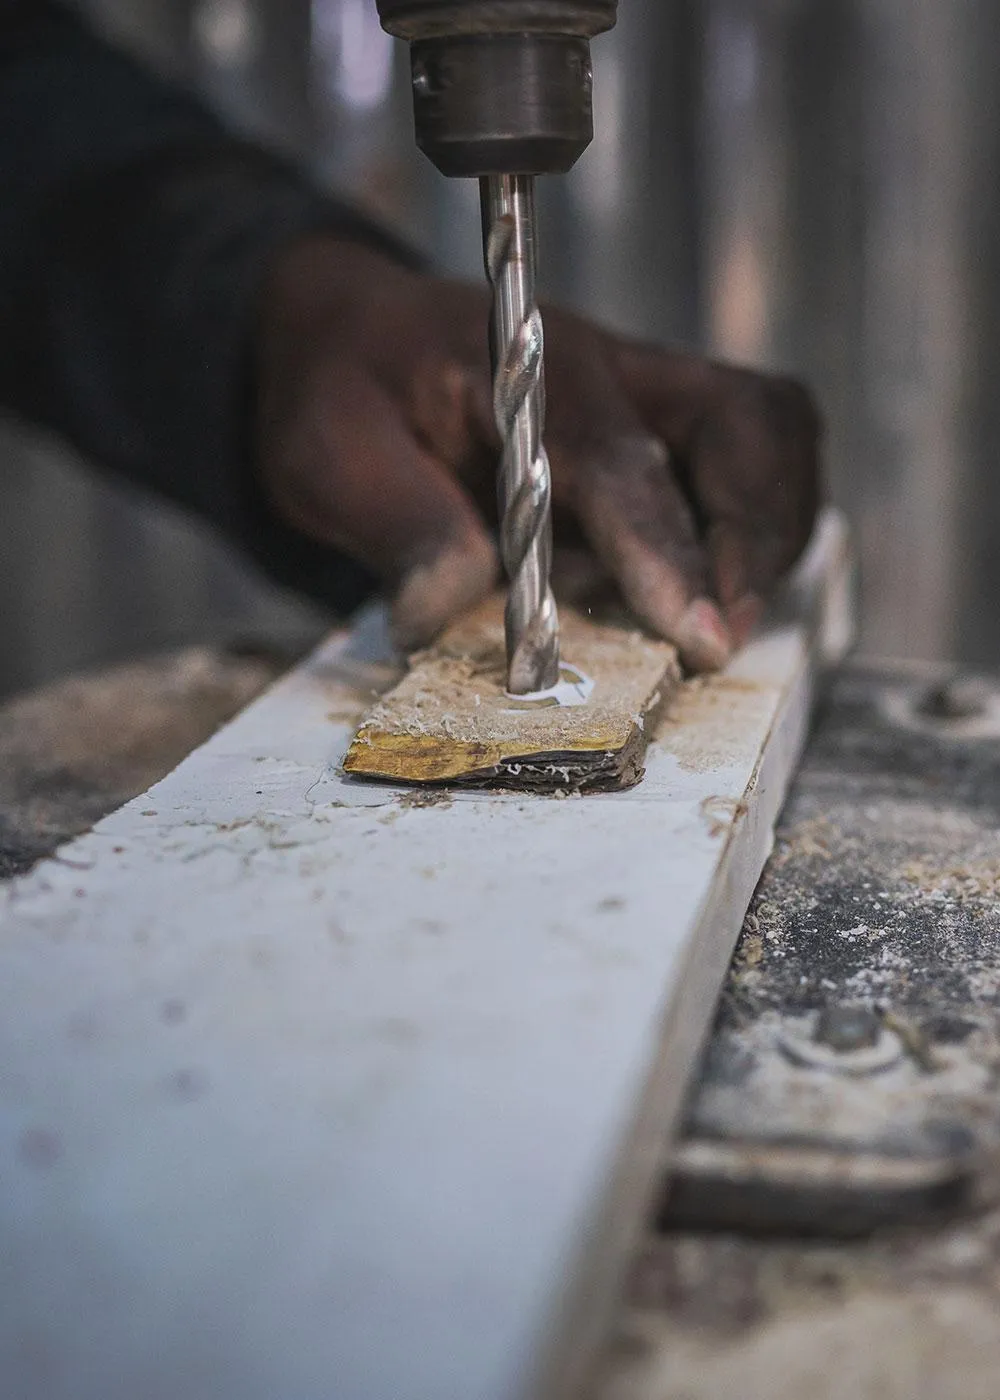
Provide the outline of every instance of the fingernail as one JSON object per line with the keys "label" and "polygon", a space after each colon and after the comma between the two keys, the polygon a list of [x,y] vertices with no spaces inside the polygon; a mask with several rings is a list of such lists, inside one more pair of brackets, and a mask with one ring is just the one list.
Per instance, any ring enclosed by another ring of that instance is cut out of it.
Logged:
{"label": "fingernail", "polygon": [[673,630],[674,637],[685,663],[696,671],[717,671],[727,663],[732,651],[732,644],[729,632],[718,608],[709,599],[699,598],[690,604]]}
{"label": "fingernail", "polygon": [[735,647],[742,647],[746,642],[760,621],[764,608],[762,600],[755,595],[747,593],[726,612],[726,620]]}

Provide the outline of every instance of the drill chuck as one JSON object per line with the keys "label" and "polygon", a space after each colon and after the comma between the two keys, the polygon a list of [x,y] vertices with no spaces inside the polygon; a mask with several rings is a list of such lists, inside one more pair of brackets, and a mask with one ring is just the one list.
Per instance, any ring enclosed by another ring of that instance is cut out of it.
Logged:
{"label": "drill chuck", "polygon": [[568,171],[591,141],[593,133],[590,37],[614,25],[618,0],[439,0],[379,0],[378,9],[384,28],[410,41],[416,140],[419,147],[443,173],[453,176],[479,176],[504,173],[552,173]]}
{"label": "drill chuck", "polygon": [[503,34],[417,41],[411,47],[415,132],[418,146],[444,174],[452,176],[481,176],[486,174],[560,172],[569,171],[593,137],[591,65],[588,40],[571,36]]}
{"label": "drill chuck", "polygon": [[387,32],[410,41],[438,37],[452,37],[460,34],[539,33],[574,34],[588,38],[613,27],[616,19],[618,0],[376,0],[380,19]]}

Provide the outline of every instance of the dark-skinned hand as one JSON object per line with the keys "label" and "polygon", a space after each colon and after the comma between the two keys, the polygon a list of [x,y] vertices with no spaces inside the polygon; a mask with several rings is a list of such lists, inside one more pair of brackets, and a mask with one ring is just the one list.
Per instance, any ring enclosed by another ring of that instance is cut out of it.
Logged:
{"label": "dark-skinned hand", "polygon": [[[272,506],[288,523],[368,565],[383,581],[392,601],[396,634],[405,646],[425,643],[453,616],[485,595],[500,577],[494,534],[498,437],[493,417],[487,343],[488,289],[417,273],[364,246],[317,236],[288,248],[268,279],[261,307],[257,344],[257,471]],[[546,445],[552,469],[556,558],[578,595],[603,577],[652,631],[676,643],[686,664],[696,670],[716,670],[751,631],[768,596],[808,542],[818,503],[820,420],[810,397],[800,384],[617,338],[564,311],[543,307],[547,398]]]}

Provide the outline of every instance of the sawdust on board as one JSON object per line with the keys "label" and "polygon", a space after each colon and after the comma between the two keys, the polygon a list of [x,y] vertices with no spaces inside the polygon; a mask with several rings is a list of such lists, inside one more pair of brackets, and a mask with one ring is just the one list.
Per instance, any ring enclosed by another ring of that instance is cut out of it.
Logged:
{"label": "sawdust on board", "polygon": [[562,617],[561,640],[564,659],[594,681],[594,691],[584,706],[521,708],[505,693],[505,655],[502,616],[495,606],[486,605],[449,631],[435,647],[412,657],[409,672],[391,692],[376,702],[365,715],[358,737],[375,734],[439,737],[466,743],[543,745],[552,752],[571,750],[600,735],[610,748],[622,745],[634,727],[644,728],[648,716],[669,696],[680,675],[675,651],[669,644],[646,637],[642,633],[594,624],[567,610]]}
{"label": "sawdust on board", "polygon": [[705,772],[737,762],[750,743],[756,748],[756,726],[769,720],[773,712],[774,687],[736,677],[717,675],[690,678],[675,688],[656,723],[655,739],[660,748],[672,754],[683,769],[693,772]]}

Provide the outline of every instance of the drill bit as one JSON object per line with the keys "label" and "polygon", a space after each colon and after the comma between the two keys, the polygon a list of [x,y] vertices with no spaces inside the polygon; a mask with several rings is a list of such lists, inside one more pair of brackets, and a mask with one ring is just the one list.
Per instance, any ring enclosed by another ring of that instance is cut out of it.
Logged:
{"label": "drill bit", "polygon": [[536,232],[533,175],[501,174],[481,178],[481,195],[485,264],[494,293],[490,334],[494,384],[494,412],[502,443],[498,482],[501,554],[509,581],[505,620],[509,693],[526,694],[556,685],[559,673],[559,640],[557,612],[550,585],[552,549],[550,467],[542,442],[545,406],[542,321],[536,298]]}

